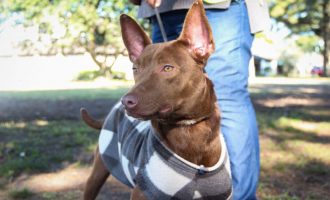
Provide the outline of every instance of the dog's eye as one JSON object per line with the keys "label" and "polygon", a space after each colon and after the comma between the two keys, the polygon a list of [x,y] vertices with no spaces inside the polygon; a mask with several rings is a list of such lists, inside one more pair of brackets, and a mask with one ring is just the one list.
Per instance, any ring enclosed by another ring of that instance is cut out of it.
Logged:
{"label": "dog's eye", "polygon": [[138,68],[137,67],[133,67],[132,69],[135,74],[138,70]]}
{"label": "dog's eye", "polygon": [[165,65],[163,68],[164,73],[165,72],[169,72],[173,70],[175,68],[173,66],[169,65]]}

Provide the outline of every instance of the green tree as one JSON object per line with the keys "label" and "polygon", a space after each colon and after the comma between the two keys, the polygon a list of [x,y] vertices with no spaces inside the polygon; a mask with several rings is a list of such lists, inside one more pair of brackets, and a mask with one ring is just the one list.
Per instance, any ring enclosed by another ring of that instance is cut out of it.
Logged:
{"label": "green tree", "polygon": [[[136,9],[128,0],[68,0],[64,1],[56,0],[8,0],[2,6],[2,10],[6,10],[7,14],[18,13],[23,13],[25,17],[24,25],[29,26],[37,25],[39,28],[39,34],[48,35],[52,36],[52,45],[62,50],[63,54],[70,53],[72,49],[82,48],[91,55],[92,58],[99,68],[102,74],[109,76],[111,72],[111,68],[118,56],[125,53],[125,49],[122,43],[119,22],[119,18],[120,14],[125,13],[134,16]],[[54,31],[55,24],[60,24],[64,31],[60,36]]]}
{"label": "green tree", "polygon": [[302,35],[296,39],[295,44],[304,52],[309,52],[307,53],[316,52],[320,52],[319,37],[314,35]]}
{"label": "green tree", "polygon": [[[322,54],[324,59],[323,63],[325,75],[327,75],[327,66],[329,66],[330,40],[330,1],[328,0],[272,0],[270,5],[271,15],[276,20],[283,23],[291,30],[293,34],[301,34],[306,36],[302,39],[298,45],[304,48],[310,49],[311,47],[307,45],[303,45],[301,41],[304,40],[310,44],[313,43],[315,44],[315,36],[318,36],[323,41],[321,47]],[[312,38],[307,41],[306,35],[310,36]]]}

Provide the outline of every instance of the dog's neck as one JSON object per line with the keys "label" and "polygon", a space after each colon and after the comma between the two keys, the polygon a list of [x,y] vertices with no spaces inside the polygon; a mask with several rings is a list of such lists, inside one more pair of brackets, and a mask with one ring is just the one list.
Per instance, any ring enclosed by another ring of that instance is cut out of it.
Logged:
{"label": "dog's neck", "polygon": [[163,119],[159,119],[157,120],[160,124],[169,125],[187,126],[190,126],[198,123],[204,120],[205,120],[211,116],[201,116],[201,117],[189,119],[175,120],[177,121],[171,122],[167,121]]}
{"label": "dog's neck", "polygon": [[195,164],[210,167],[216,164],[220,158],[221,150],[221,146],[219,136],[220,113],[215,98],[213,88],[208,86],[209,90],[211,90],[208,94],[204,96],[204,101],[205,105],[211,105],[207,114],[193,119],[182,119],[175,122],[171,121],[167,123],[163,120],[159,120],[155,119],[151,120],[154,128],[166,145],[174,152],[183,158]]}

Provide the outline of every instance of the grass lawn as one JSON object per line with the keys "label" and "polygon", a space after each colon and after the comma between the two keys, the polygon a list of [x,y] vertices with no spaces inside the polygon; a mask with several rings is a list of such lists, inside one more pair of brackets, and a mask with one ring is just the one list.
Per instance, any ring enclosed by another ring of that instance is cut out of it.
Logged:
{"label": "grass lawn", "polygon": [[124,94],[133,83],[129,81],[115,81],[113,86],[106,87],[81,89],[73,89],[51,90],[44,90],[22,91],[0,91],[0,100],[8,99],[31,100],[35,99],[42,100],[80,100],[82,99],[91,100],[103,98],[118,99]]}
{"label": "grass lawn", "polygon": [[[82,193],[83,184],[89,172],[92,159],[92,154],[96,146],[98,136],[97,131],[92,130],[79,120],[79,107],[87,106],[93,115],[102,118],[111,106],[127,90],[128,84],[122,87],[90,89],[22,92],[0,92],[0,199],[79,199]],[[255,105],[260,129],[261,163],[261,170],[258,196],[262,199],[329,199],[330,193],[330,87],[326,85],[316,85],[312,86],[300,85],[291,86],[285,85],[265,85],[260,83],[251,87],[253,101]],[[108,190],[112,191],[113,199],[127,198],[127,189],[111,181],[107,184],[113,189],[104,188],[99,199],[107,199]]]}

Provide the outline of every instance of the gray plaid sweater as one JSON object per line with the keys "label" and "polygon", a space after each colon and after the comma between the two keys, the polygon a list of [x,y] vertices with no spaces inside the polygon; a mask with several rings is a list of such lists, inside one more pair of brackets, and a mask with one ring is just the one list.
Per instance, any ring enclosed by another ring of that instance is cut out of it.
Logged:
{"label": "gray plaid sweater", "polygon": [[151,200],[155,199],[159,200],[176,199],[180,200],[199,199],[231,199],[232,193],[231,174],[227,152],[223,137],[221,137],[222,154],[217,164],[212,167],[205,167],[196,165],[180,157],[174,153],[164,145],[154,132],[152,127],[150,121],[140,121],[126,115],[123,106],[118,102],[108,116],[101,131],[99,139],[99,148],[102,159],[106,166],[113,176],[123,183],[130,187],[134,187],[137,183],[146,197]]}

